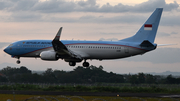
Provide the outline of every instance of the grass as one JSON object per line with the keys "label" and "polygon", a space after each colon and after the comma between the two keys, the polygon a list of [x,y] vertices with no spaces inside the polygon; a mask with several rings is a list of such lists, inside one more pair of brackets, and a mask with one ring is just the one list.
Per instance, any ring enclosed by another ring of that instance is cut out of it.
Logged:
{"label": "grass", "polygon": [[[70,101],[66,98],[70,98],[73,101],[83,101],[85,99],[87,101],[105,101],[103,100],[110,101],[125,101],[123,100],[132,101],[145,101],[143,100],[148,101],[171,101],[180,100],[180,98],[178,99],[179,98],[174,99],[176,98],[145,98],[129,97],[118,97],[120,96],[115,97],[111,97],[97,96],[45,96],[41,95],[43,96],[31,95],[17,95],[13,96],[12,94],[0,94],[0,101],[7,101],[7,99],[11,99],[12,101],[24,101],[24,100],[29,98],[36,97],[38,99],[40,100],[38,101],[46,101],[42,99],[45,98],[49,101],[57,101],[52,99],[53,97],[59,100],[60,101]],[[30,101],[35,101],[35,99],[30,99],[32,100],[27,100]],[[14,99],[15,97],[15,100]]]}
{"label": "grass", "polygon": [[[126,86],[119,87],[107,86],[76,86],[60,86],[56,85],[44,86],[43,87],[39,85],[22,84],[14,84],[13,87],[14,90],[21,91],[52,91],[69,92],[111,92],[128,93],[162,93],[175,94],[179,94],[180,92],[180,88],[167,87],[151,86],[142,87],[134,86],[130,87]],[[0,85],[0,90],[12,90],[12,85]]]}

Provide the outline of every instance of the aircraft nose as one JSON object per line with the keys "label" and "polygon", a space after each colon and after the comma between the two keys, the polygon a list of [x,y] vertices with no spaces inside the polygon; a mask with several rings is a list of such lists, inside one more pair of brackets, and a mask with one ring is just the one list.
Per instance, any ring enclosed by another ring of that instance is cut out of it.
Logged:
{"label": "aircraft nose", "polygon": [[3,51],[8,54],[10,54],[10,52],[8,47],[6,47]]}
{"label": "aircraft nose", "polygon": [[7,53],[7,48],[5,48],[4,51],[5,52]]}

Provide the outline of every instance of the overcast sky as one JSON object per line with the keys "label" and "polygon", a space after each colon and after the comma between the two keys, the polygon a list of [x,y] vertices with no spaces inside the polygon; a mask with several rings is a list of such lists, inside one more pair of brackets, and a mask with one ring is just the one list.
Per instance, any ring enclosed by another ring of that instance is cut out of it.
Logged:
{"label": "overcast sky", "polygon": [[[155,50],[147,53],[143,55],[127,58],[125,59],[98,61],[97,60],[89,61],[91,65],[99,66],[102,65],[106,71],[111,71],[117,73],[127,73],[150,72],[156,72],[173,71],[180,72],[180,4],[179,0],[172,1],[174,0],[89,0],[85,1],[81,0],[0,0],[0,32],[1,36],[0,45],[0,59],[1,57],[0,65],[0,69],[9,66],[16,67],[25,66],[32,70],[45,70],[48,68],[63,70],[73,70],[75,67],[70,67],[67,63],[61,60],[54,62],[49,62],[40,60],[42,59],[26,58],[21,58],[21,64],[19,65],[16,64],[16,59],[12,58],[7,54],[3,52],[4,48],[14,41],[30,39],[53,39],[59,28],[63,27],[61,39],[64,40],[101,40],[99,39],[112,40],[110,39],[118,40],[134,35],[146,20],[156,8],[164,8],[160,24],[155,41],[155,43],[160,44],[178,44],[176,45],[163,47],[159,47]],[[77,66],[82,64],[83,63],[78,63]]]}

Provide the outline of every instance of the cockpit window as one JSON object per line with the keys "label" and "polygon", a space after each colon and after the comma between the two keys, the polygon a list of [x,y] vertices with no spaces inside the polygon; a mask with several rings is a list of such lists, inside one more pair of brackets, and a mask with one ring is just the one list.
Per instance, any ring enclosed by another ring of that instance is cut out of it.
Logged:
{"label": "cockpit window", "polygon": [[13,46],[13,44],[10,44],[9,47]]}

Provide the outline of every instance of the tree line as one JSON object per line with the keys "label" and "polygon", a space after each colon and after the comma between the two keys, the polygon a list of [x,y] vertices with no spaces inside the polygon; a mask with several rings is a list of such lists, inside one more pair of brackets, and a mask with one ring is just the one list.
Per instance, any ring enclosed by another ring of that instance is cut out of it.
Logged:
{"label": "tree line", "polygon": [[34,73],[26,67],[24,66],[19,67],[21,68],[11,67],[7,67],[0,70],[0,82],[4,82],[23,83],[80,83],[84,84],[88,83],[121,83],[140,84],[180,84],[180,77],[178,78],[173,77],[172,75],[168,75],[167,77],[160,76],[158,75],[154,75],[142,73],[134,74],[119,74],[111,72],[104,71],[102,66],[97,67],[95,66],[90,66],[86,68],[85,68],[81,66],[76,67],[74,70],[70,71],[57,70],[53,70],[50,68],[49,68],[41,74]]}

